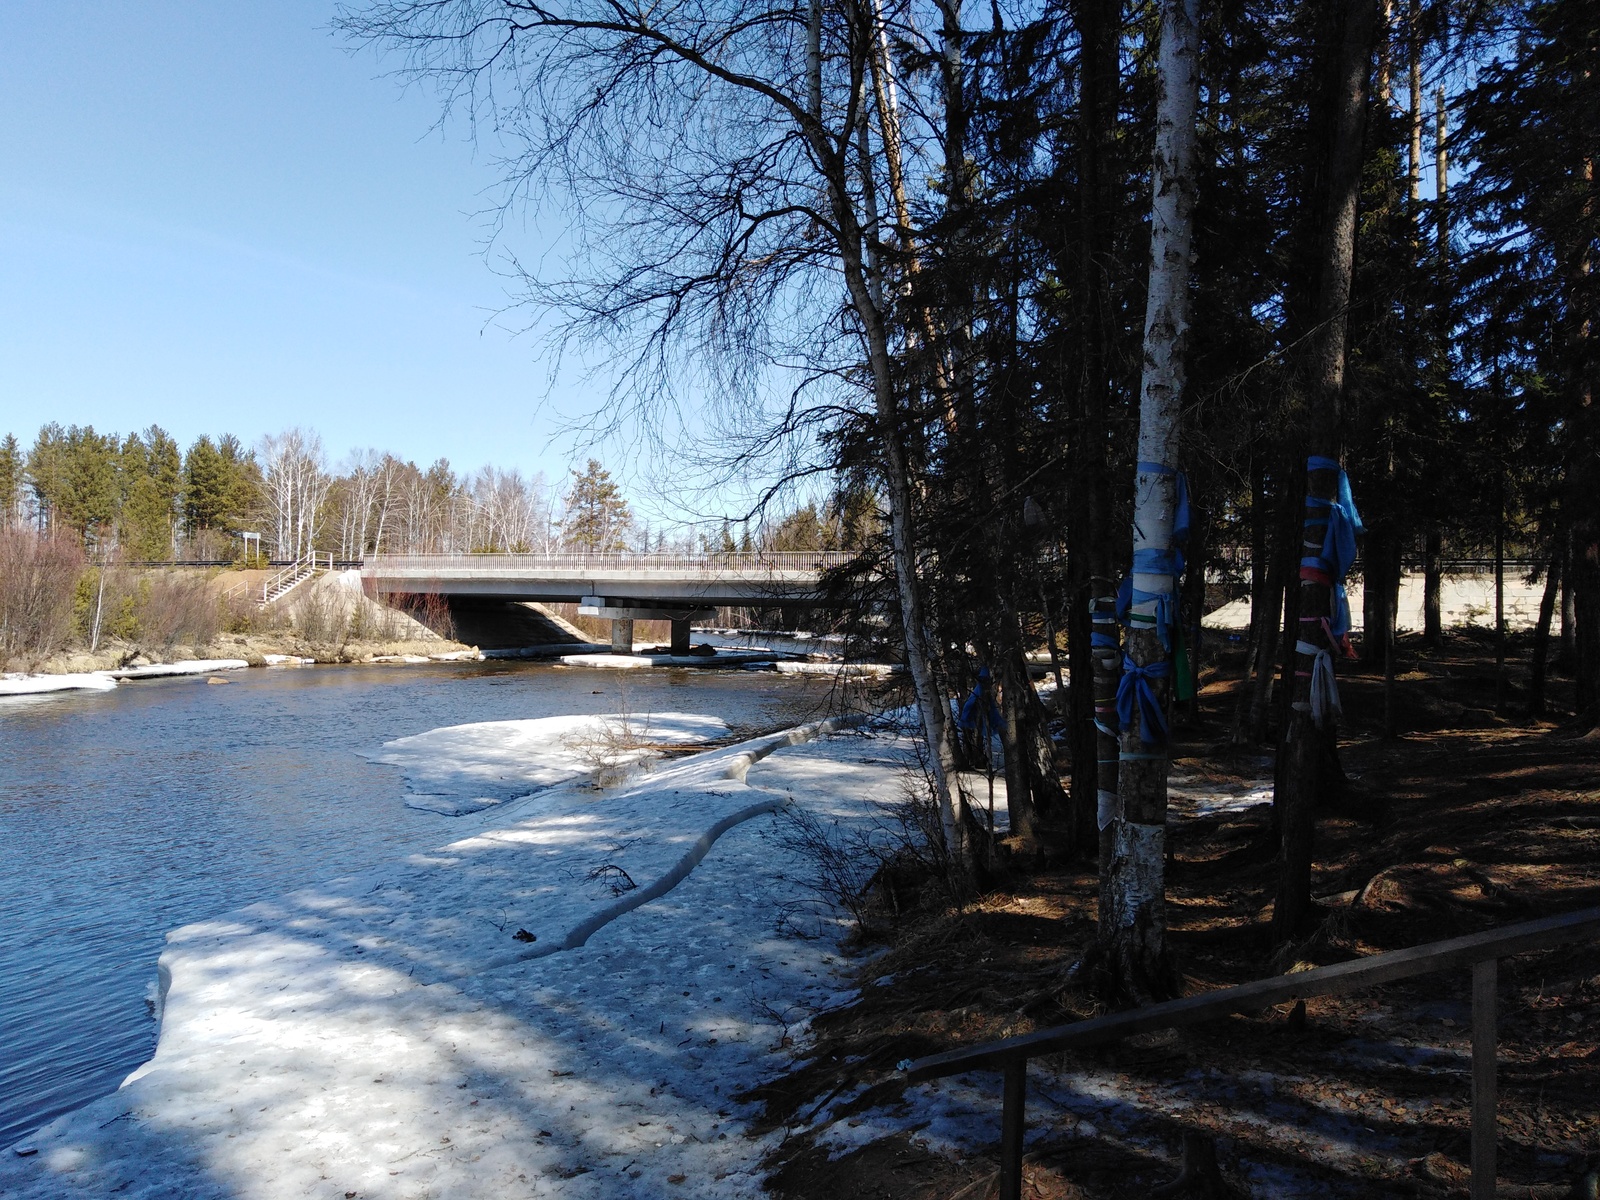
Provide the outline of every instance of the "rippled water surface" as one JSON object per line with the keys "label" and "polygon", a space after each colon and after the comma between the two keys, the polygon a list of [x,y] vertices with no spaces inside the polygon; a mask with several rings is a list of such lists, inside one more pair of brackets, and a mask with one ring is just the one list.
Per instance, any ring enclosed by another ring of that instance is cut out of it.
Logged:
{"label": "rippled water surface", "polygon": [[231,672],[227,687],[193,678],[136,682],[106,693],[0,700],[0,1147],[57,1115],[112,1090],[153,1051],[155,1028],[148,1002],[164,934],[175,927],[441,842],[452,835],[452,819],[403,808],[399,773],[358,757],[391,739],[464,722],[591,712],[680,711],[720,716],[738,728],[757,729],[806,718],[827,692],[813,681],[752,672],[584,670],[522,663],[415,667],[334,667]]}

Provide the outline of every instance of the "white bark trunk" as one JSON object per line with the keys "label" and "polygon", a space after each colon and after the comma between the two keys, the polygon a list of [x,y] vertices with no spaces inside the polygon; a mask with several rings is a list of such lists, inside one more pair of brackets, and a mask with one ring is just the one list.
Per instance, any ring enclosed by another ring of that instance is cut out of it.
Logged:
{"label": "white bark trunk", "polygon": [[[1141,390],[1138,460],[1157,469],[1137,473],[1132,539],[1134,551],[1171,551],[1176,494],[1175,475],[1191,303],[1189,289],[1195,178],[1196,116],[1198,104],[1198,0],[1163,0],[1160,38],[1158,115],[1152,177],[1152,240]],[[1110,886],[1113,945],[1126,982],[1138,991],[1157,983],[1165,968],[1164,849],[1167,768],[1164,741],[1148,741],[1136,708],[1134,719],[1123,729],[1118,791],[1120,812],[1114,823],[1114,855]],[[1147,667],[1170,659],[1155,628],[1159,600],[1134,603],[1126,654],[1135,667]],[[1148,558],[1132,576],[1135,592],[1173,598],[1172,616],[1176,616],[1173,575],[1150,570]],[[1164,708],[1170,688],[1170,677],[1147,681]]]}

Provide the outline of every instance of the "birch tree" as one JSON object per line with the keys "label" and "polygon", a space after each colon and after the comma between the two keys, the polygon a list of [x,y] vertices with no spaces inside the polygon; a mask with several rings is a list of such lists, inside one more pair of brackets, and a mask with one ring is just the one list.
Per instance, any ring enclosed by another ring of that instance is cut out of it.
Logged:
{"label": "birch tree", "polygon": [[267,514],[272,530],[274,548],[279,557],[298,560],[315,548],[324,503],[332,482],[320,436],[295,428],[277,435],[268,435],[261,440],[259,452],[264,472],[264,491]]}
{"label": "birch tree", "polygon": [[[946,845],[958,863],[970,862],[965,811],[954,787],[948,699],[938,678],[915,514],[914,445],[922,415],[908,405],[895,360],[904,340],[896,287],[885,287],[878,271],[908,241],[897,197],[906,186],[904,125],[888,102],[886,15],[861,0],[812,0],[807,5],[670,2],[646,7],[592,0],[545,4],[463,0],[379,0],[340,17],[346,33],[405,55],[405,75],[440,84],[446,102],[521,142],[509,179],[513,197],[539,196],[554,185],[573,195],[584,256],[578,278],[529,280],[540,306],[568,315],[570,336],[621,338],[635,400],[672,400],[667,382],[679,374],[713,376],[714,394],[747,396],[767,368],[798,366],[835,389],[810,415],[787,404],[767,432],[812,428],[852,411],[870,432],[886,504],[903,642],[923,725]],[[897,243],[885,244],[876,210],[880,165],[871,127],[898,164],[887,189],[896,202]]]}
{"label": "birch tree", "polygon": [[1118,807],[1112,821],[1112,857],[1106,869],[1112,928],[1101,933],[1112,952],[1120,986],[1139,1000],[1173,991],[1165,944],[1164,882],[1167,768],[1166,714],[1172,673],[1172,640],[1177,630],[1174,524],[1178,506],[1177,463],[1191,305],[1189,290],[1196,178],[1196,116],[1198,104],[1198,0],[1164,0],[1161,7],[1156,138],[1152,174],[1150,274],[1145,327],[1133,524],[1132,602],[1118,700],[1121,729]]}

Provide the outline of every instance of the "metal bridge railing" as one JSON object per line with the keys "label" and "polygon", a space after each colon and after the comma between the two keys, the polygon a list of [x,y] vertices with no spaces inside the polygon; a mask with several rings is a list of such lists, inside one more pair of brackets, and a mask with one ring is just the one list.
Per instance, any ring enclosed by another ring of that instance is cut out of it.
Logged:
{"label": "metal bridge railing", "polygon": [[1472,967],[1471,1140],[1471,1200],[1492,1200],[1496,1192],[1497,1112],[1497,975],[1499,958],[1600,937],[1600,908],[1593,908],[1329,966],[1275,977],[924,1058],[906,1064],[904,1074],[912,1080],[926,1080],[979,1070],[1003,1071],[1003,1103],[999,1200],[1020,1200],[1025,1118],[1026,1074],[1028,1059],[1057,1052],[1090,1048],[1134,1034],[1185,1026],[1240,1012],[1252,1013],[1274,1004],[1343,993],[1414,976],[1467,966]]}
{"label": "metal bridge railing", "polygon": [[475,570],[508,571],[605,571],[609,570],[652,571],[713,576],[778,572],[819,572],[851,561],[854,556],[850,552],[808,551],[713,554],[635,553],[631,552],[526,554],[500,553],[445,555],[386,554],[367,557],[362,570],[376,575],[389,571],[419,574]]}

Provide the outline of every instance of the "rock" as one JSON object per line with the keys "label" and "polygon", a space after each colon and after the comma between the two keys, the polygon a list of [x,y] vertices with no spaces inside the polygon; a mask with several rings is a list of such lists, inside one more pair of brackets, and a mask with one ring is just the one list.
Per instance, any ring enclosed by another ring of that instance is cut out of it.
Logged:
{"label": "rock", "polygon": [[211,676],[207,678],[207,685],[228,685],[231,681],[227,679],[215,676]]}

